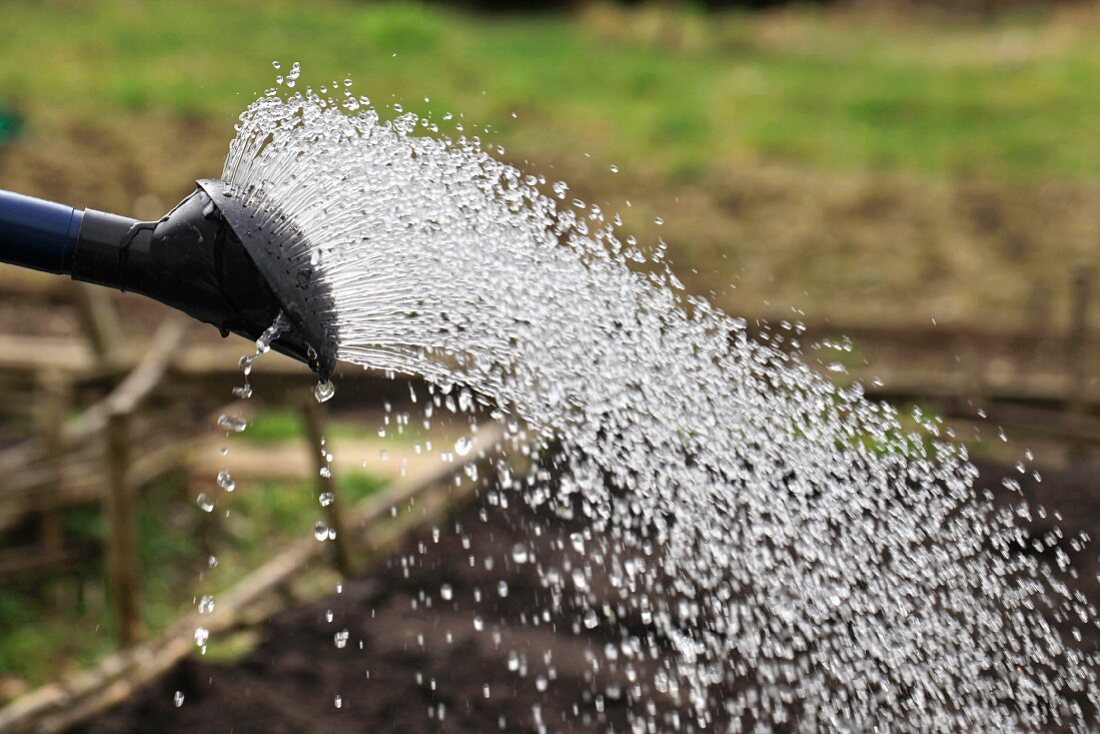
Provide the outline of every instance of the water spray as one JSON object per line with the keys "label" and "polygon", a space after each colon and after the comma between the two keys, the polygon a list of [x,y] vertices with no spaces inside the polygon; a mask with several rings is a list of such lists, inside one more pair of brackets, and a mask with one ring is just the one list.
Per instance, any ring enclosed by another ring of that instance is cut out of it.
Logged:
{"label": "water spray", "polygon": [[331,309],[331,297],[321,279],[315,277],[309,247],[297,226],[254,190],[244,192],[219,179],[198,180],[197,188],[168,213],[156,221],[143,221],[91,209],[78,210],[62,204],[0,190],[0,262],[72,277],[76,280],[143,294],[218,328],[224,337],[233,332],[254,341],[283,312],[291,324],[271,347],[309,365],[325,381],[335,366],[335,342],[320,317]]}
{"label": "water spray", "polygon": [[[449,139],[428,119],[405,112],[390,121],[344,89],[345,99],[270,90],[242,115],[219,181],[206,181],[163,220],[142,222],[6,195],[0,197],[0,259],[151,296],[221,328],[254,338],[283,310],[293,326],[274,346],[312,364],[325,378],[335,360],[424,377],[460,408],[476,393],[492,403],[518,451],[531,458],[554,442],[553,472],[497,466],[498,491],[583,524],[590,543],[570,541],[570,565],[552,569],[513,551],[512,561],[538,570],[545,605],[526,618],[607,631],[611,655],[589,658],[593,681],[610,662],[672,650],[675,658],[636,679],[626,702],[633,731],[683,731],[691,727],[657,710],[669,701],[691,713],[696,728],[711,731],[1095,731],[1100,723],[1100,654],[1082,642],[1097,622],[1096,603],[1065,578],[1070,556],[1053,565],[1033,551],[1051,552],[1019,527],[1016,509],[997,505],[949,427],[914,409],[910,428],[894,408],[866,401],[861,386],[838,387],[784,348],[802,338],[799,325],[783,322],[774,342],[759,341],[739,319],[688,293],[659,257],[648,258],[617,217],[571,196],[567,184],[524,172],[491,155],[476,136]],[[609,588],[594,587],[587,569],[609,569]]]}

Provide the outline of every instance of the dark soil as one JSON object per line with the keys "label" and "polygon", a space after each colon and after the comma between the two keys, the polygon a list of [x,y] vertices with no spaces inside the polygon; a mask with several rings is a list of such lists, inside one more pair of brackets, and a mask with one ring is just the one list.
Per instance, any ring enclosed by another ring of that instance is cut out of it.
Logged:
{"label": "dark soil", "polygon": [[[670,697],[630,683],[624,677],[630,668],[645,683],[669,652],[657,641],[657,661],[648,654],[610,661],[604,650],[612,642],[622,650],[623,637],[648,638],[641,620],[620,619],[620,624],[586,629],[568,599],[555,601],[541,583],[541,572],[566,565],[571,526],[522,507],[501,508],[482,499],[442,525],[437,542],[429,531],[413,539],[362,578],[345,585],[344,591],[278,614],[263,627],[259,646],[234,664],[213,664],[197,658],[187,660],[119,707],[74,730],[69,734],[112,734],[126,732],[223,732],[268,734],[306,732],[540,731],[628,731],[627,707],[655,706],[659,721],[678,716],[688,730],[691,721]],[[1080,531],[1100,536],[1096,471],[1047,472],[1042,483],[1024,480],[1024,493],[1033,506],[1063,507],[1068,537]],[[1081,587],[1093,602],[1098,600],[1094,549],[1074,555],[1082,571]],[[994,489],[1012,467],[985,464],[982,484]],[[592,587],[600,599],[614,597],[598,568],[593,569]],[[529,552],[525,563],[516,562],[517,543]],[[346,629],[347,645],[339,649],[333,639]],[[172,701],[177,689],[186,695],[179,709]],[[453,598],[443,600],[442,585],[450,584]],[[497,592],[500,581],[508,583],[506,597]],[[481,630],[475,629],[475,615],[485,621]],[[521,662],[509,670],[510,653]],[[1084,644],[1096,646],[1093,634]]]}
{"label": "dark soil", "polygon": [[[607,626],[585,629],[579,613],[564,599],[556,609],[535,568],[561,567],[570,528],[556,520],[552,526],[527,510],[493,508],[481,500],[441,526],[438,543],[429,531],[414,539],[364,577],[344,585],[343,591],[276,615],[263,627],[260,645],[233,664],[211,664],[198,657],[188,659],[117,708],[72,730],[70,734],[110,734],[126,732],[221,732],[268,734],[299,732],[540,731],[540,722],[550,731],[629,731],[626,717],[630,687],[623,674],[629,662],[642,682],[649,679],[654,660],[637,658],[608,665],[603,648],[613,639]],[[516,563],[514,551],[518,543],[529,551],[527,563]],[[347,645],[338,649],[334,636],[346,629]],[[597,674],[585,657],[591,652],[601,661]],[[443,601],[442,585],[450,584],[452,600]],[[176,690],[185,694],[182,707],[173,705]],[[595,569],[592,587],[606,583]],[[619,644],[622,633],[616,624],[613,638]],[[499,582],[507,583],[506,596],[501,596]],[[482,630],[475,629],[475,616],[483,621]],[[519,659],[510,671],[509,654]]]}

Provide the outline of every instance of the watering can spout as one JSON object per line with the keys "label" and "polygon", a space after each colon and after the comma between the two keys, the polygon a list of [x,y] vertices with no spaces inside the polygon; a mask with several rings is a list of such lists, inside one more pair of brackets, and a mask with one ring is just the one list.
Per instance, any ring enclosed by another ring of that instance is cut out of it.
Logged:
{"label": "watering can spout", "polygon": [[324,285],[314,278],[302,278],[300,270],[287,261],[284,240],[268,236],[255,224],[257,212],[244,209],[247,203],[222,181],[206,180],[160,220],[145,222],[92,209],[78,210],[64,205],[0,190],[0,261],[57,274],[67,274],[77,280],[146,295],[214,326],[225,335],[232,332],[254,340],[283,312],[293,326],[271,346],[307,364],[326,380],[335,366],[335,347],[318,313],[330,305]]}

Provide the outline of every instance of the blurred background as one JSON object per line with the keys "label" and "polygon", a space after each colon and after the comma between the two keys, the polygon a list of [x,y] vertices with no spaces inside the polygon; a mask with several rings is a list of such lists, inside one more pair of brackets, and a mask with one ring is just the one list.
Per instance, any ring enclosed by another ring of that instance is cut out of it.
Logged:
{"label": "blurred background", "polygon": [[[833,380],[862,380],[870,396],[946,417],[980,460],[1009,468],[1030,450],[1052,479],[1024,487],[1040,500],[1075,508],[1070,526],[1090,530],[1099,516],[1090,455],[1100,435],[1093,338],[1100,323],[1093,283],[1100,247],[1100,3],[1012,0],[876,0],[810,3],[573,0],[568,2],[142,1],[3,1],[0,6],[0,187],[141,218],[156,218],[193,189],[194,179],[218,176],[238,114],[296,60],[303,66],[298,88],[345,83],[391,116],[394,104],[504,147],[504,159],[568,183],[576,196],[623,215],[624,229],[654,248],[662,241],[686,286],[767,332],[766,323],[804,322],[803,349]],[[209,327],[184,328],[150,301],[89,291],[52,277],[0,268],[0,703],[142,639],[153,639],[193,611],[206,589],[228,589],[289,543],[312,532],[318,512],[309,420],[346,442],[347,470],[335,472],[350,507],[402,476],[430,437],[387,435],[384,402],[409,392],[371,375],[345,375],[327,415],[312,415],[301,399],[311,383],[307,373],[275,358],[258,372],[253,424],[225,458],[215,423],[240,379],[235,360],[251,346],[233,337],[223,344]],[[138,563],[137,614],[119,614],[109,560],[132,551]],[[235,456],[234,477],[252,487],[210,513],[196,497],[228,501],[213,477]],[[122,484],[135,500],[132,518],[111,518],[110,488]],[[135,540],[113,551],[112,528],[136,526]],[[142,407],[121,418],[112,399],[133,394]]]}

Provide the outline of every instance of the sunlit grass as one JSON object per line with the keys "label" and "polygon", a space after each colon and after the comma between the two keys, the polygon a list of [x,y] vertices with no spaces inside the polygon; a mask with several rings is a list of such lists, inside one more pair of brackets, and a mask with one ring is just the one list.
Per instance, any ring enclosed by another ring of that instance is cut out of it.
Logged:
{"label": "sunlit grass", "polygon": [[[285,441],[301,441],[304,429],[300,412],[285,408],[265,408],[251,420],[247,431],[242,434],[239,439],[247,443],[268,444]],[[326,438],[332,440],[342,439],[408,443],[426,439],[425,431],[416,424],[401,426],[400,434],[395,430],[388,430],[385,437],[379,437],[376,425],[366,423],[361,416],[346,418],[332,418],[326,425],[324,433]]]}
{"label": "sunlit grass", "polygon": [[695,11],[624,10],[600,5],[579,19],[561,15],[475,16],[434,5],[316,0],[310,3],[202,0],[185,4],[158,0],[140,3],[6,3],[0,11],[6,34],[0,49],[0,95],[33,113],[46,107],[85,117],[163,111],[230,124],[245,104],[274,82],[273,60],[303,62],[302,86],[354,78],[357,90],[384,105],[399,100],[412,110],[464,112],[467,120],[493,127],[489,137],[529,154],[591,151],[609,160],[642,162],[672,175],[700,176],[744,160],[791,161],[841,169],[900,169],[927,173],[960,172],[1018,176],[1091,175],[1100,172],[1100,107],[1094,100],[1100,76],[1100,27],[1093,13],[1070,20],[1013,18],[983,25],[866,17],[808,10],[760,15],[734,13],[705,17]]}

